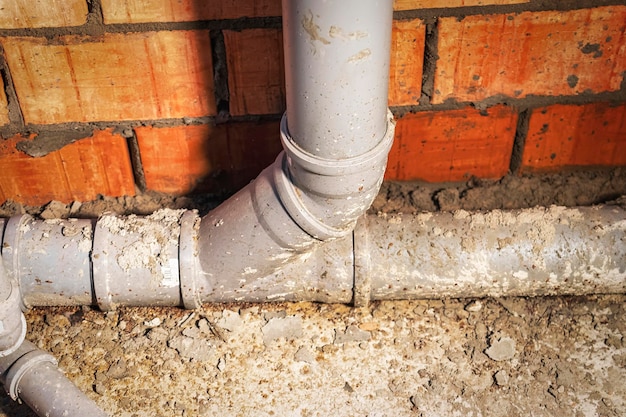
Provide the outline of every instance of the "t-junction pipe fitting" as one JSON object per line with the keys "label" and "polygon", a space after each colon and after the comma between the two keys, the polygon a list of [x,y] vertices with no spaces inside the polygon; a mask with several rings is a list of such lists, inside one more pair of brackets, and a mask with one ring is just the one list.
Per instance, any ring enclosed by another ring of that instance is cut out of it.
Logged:
{"label": "t-junction pipe fitting", "polygon": [[383,178],[389,151],[393,142],[395,124],[392,114],[388,111],[387,128],[384,136],[371,150],[354,157],[336,160],[318,157],[302,149],[289,134],[286,114],[281,121],[281,139],[285,151],[284,156],[280,156],[274,166],[274,177],[277,192],[283,205],[290,216],[303,230],[313,237],[322,241],[345,236],[353,230],[357,220],[371,205],[378,192]]}
{"label": "t-junction pipe fitting", "polygon": [[323,2],[315,0],[283,1],[283,23],[287,112],[281,123],[281,134],[284,153],[253,182],[203,218],[199,227],[198,250],[202,277],[198,286],[210,301],[224,301],[241,296],[241,290],[257,280],[277,273],[289,263],[306,256],[323,240],[331,240],[349,234],[359,216],[365,212],[375,197],[382,181],[387,157],[393,137],[394,123],[387,110],[388,85],[393,4],[389,1],[331,0]]}

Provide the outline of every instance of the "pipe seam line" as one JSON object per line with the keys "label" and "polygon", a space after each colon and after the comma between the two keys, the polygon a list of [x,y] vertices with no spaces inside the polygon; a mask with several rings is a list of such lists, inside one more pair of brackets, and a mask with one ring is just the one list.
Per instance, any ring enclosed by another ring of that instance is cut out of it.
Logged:
{"label": "pipe seam line", "polygon": [[110,289],[111,276],[109,272],[109,256],[102,256],[109,253],[105,250],[99,250],[98,247],[107,247],[107,244],[113,240],[102,228],[102,219],[110,214],[104,214],[99,217],[93,229],[92,248],[90,256],[92,280],[93,296],[98,307],[103,311],[110,311],[115,309],[112,293]]}
{"label": "pipe seam line", "polygon": [[370,242],[366,217],[361,217],[358,221],[353,233],[353,298],[352,302],[354,307],[367,307],[371,300],[372,285],[371,272],[371,259],[368,255],[370,250],[369,246]]}
{"label": "pipe seam line", "polygon": [[187,210],[182,216],[180,222],[179,251],[179,265],[180,295],[184,308],[189,309],[195,309],[201,307],[202,302],[197,283],[199,282],[201,273],[201,268],[198,256],[198,235],[201,220],[196,210]]}
{"label": "pipe seam line", "polygon": [[[384,172],[389,152],[393,143],[395,128],[395,122],[392,114],[388,109],[386,132],[375,147],[356,157],[340,159],[329,159],[316,156],[302,149],[291,136],[288,131],[287,114],[283,115],[280,126],[281,140],[284,151],[278,158],[274,166],[274,178],[276,190],[283,205],[290,216],[302,229],[314,238],[322,241],[345,236],[353,231],[356,224],[356,219],[345,222],[342,227],[333,227],[317,217],[310,211],[301,196],[305,195],[310,192],[321,195],[321,190],[315,190],[315,185],[319,183],[320,177],[343,178],[353,175],[359,176],[359,182],[365,184],[359,189],[348,193],[353,195],[363,193],[366,185],[370,188],[378,188],[382,180],[378,168]],[[349,201],[344,192],[324,190],[324,196],[331,200]],[[349,185],[353,185],[354,181],[346,181]],[[295,176],[296,169],[300,175]],[[368,209],[364,206],[363,211]]]}

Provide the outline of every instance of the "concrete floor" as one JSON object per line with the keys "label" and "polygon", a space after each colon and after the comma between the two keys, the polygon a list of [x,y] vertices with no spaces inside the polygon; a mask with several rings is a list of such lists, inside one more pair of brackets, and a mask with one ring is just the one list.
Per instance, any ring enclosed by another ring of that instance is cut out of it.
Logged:
{"label": "concrete floor", "polygon": [[[626,296],[620,295],[580,297],[524,298],[379,302],[361,310],[342,305],[311,304],[213,305],[197,310],[135,308],[103,313],[86,308],[58,308],[36,309],[28,313],[29,339],[54,354],[70,379],[113,416],[433,416],[626,416]],[[4,397],[0,404],[0,416],[32,416],[32,412]]]}

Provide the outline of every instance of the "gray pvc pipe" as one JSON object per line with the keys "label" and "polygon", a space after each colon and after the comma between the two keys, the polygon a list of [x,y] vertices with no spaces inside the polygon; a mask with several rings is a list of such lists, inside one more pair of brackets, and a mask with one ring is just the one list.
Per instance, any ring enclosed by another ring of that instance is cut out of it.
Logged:
{"label": "gray pvc pipe", "polygon": [[58,368],[55,358],[38,348],[30,342],[24,341],[18,349],[10,355],[0,358],[0,377],[7,392],[13,400],[20,400],[29,406],[38,416],[47,417],[104,417],[108,416],[97,405],[68,380]]}
{"label": "gray pvc pipe", "polygon": [[94,220],[84,220],[74,219],[36,220],[30,215],[11,217],[7,222],[2,249],[2,256],[9,275],[18,282],[23,304],[27,308],[33,306],[76,304],[93,304],[91,270],[91,256]]}
{"label": "gray pvc pipe", "polygon": [[[309,300],[367,305],[370,300],[499,296],[573,295],[626,292],[626,210],[617,206],[569,208],[558,207],[486,212],[425,213],[416,215],[373,215],[361,217],[352,237],[335,240],[293,262],[279,273],[244,283],[233,291],[229,301],[292,301]],[[204,302],[217,301],[212,292],[201,295]]]}
{"label": "gray pvc pipe", "polygon": [[283,29],[288,130],[303,151],[328,159],[343,159],[357,156],[374,148],[387,130],[386,117],[393,3],[389,0],[301,0],[282,2]]}
{"label": "gray pvc pipe", "polygon": [[179,260],[180,223],[184,210],[164,210],[145,217],[134,216],[122,217],[111,215],[103,215],[96,224],[94,233],[92,259],[93,269],[93,288],[97,304],[104,310],[113,309],[115,304],[130,305],[144,305],[148,302],[161,306],[177,306],[181,304]]}
{"label": "gray pvc pipe", "polygon": [[[193,308],[203,303],[218,302],[315,301],[365,305],[371,300],[428,298],[607,293],[626,293],[626,210],[616,206],[571,208],[557,207],[509,211],[437,213],[410,215],[368,216],[362,217],[353,233],[289,258],[290,262],[263,276],[254,276],[245,257],[236,258],[245,278],[234,279],[228,275],[212,276],[209,284],[199,265],[198,241],[201,230],[196,213],[166,210],[147,220],[135,216],[114,218],[119,227],[96,225],[96,238],[108,242],[106,249],[109,267],[115,274],[93,273],[95,294],[90,294],[89,299],[98,300],[101,309],[110,309],[118,305],[183,306]],[[68,290],[73,277],[56,277],[43,287],[32,286],[32,269],[22,268],[18,277],[23,298],[29,302],[54,300],[62,305],[77,305],[81,299]],[[28,240],[22,239],[21,251],[30,252],[47,228],[44,221],[29,221]],[[133,254],[138,246],[153,249],[143,259],[130,266],[126,254]],[[179,284],[174,287],[173,272],[164,272],[163,267],[176,270],[173,259],[178,259]],[[168,236],[163,246],[150,246],[156,236]],[[172,223],[155,221],[162,218],[177,219],[181,227]],[[106,215],[100,220],[109,225],[112,220]],[[104,254],[105,249],[94,249],[93,255]],[[139,228],[151,223],[147,230],[144,234]],[[81,292],[84,285],[80,283],[75,290]],[[46,247],[36,246],[43,251],[49,251]],[[136,243],[146,237],[148,242]],[[44,298],[37,291],[45,291]]]}
{"label": "gray pvc pipe", "polygon": [[356,281],[366,288],[363,300],[422,298],[555,295],[626,292],[626,211],[616,206],[570,208],[556,207],[506,211],[495,210],[487,213],[459,211],[452,213],[420,214],[416,216],[366,217],[355,231],[355,245]]}
{"label": "gray pvc pipe", "polygon": [[[17,286],[6,274],[3,262],[0,261],[0,357],[6,356],[17,350],[22,343],[25,337],[27,328],[25,318],[20,308],[21,299],[19,290]],[[2,236],[2,229],[4,222],[0,223],[0,236]]]}

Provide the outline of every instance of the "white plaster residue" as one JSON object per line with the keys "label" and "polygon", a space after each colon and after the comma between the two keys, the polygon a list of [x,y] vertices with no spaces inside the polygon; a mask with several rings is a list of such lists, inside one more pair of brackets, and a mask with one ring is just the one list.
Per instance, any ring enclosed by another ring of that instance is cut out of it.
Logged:
{"label": "white plaster residue", "polygon": [[402,222],[402,218],[401,214],[395,214],[397,215],[392,215],[388,220],[389,223],[392,224],[401,224]]}
{"label": "white plaster residue", "polygon": [[626,232],[626,219],[622,220],[620,220],[612,222],[613,223],[605,224],[603,225],[603,229],[605,232],[608,231],[619,231]]}
{"label": "white plaster residue", "polygon": [[348,58],[348,62],[355,62],[366,59],[367,58],[371,55],[371,50],[368,48],[366,48],[353,55]]}
{"label": "white plaster residue", "polygon": [[243,271],[243,275],[248,275],[257,273],[258,271],[257,269],[250,267],[245,267]]}
{"label": "white plaster residue", "polygon": [[463,220],[468,218],[469,216],[470,218],[470,214],[468,211],[464,210],[455,210],[453,214],[454,218],[458,220]]}
{"label": "white plaster residue", "polygon": [[433,217],[433,213],[427,212],[429,213],[420,213],[415,216],[415,222],[421,227],[425,227],[427,222]]}
{"label": "white plaster residue", "polygon": [[[109,232],[117,234],[120,236],[126,236],[129,230],[125,221],[118,217],[113,215],[106,215],[106,214],[98,219],[98,226],[109,231]],[[127,217],[128,222],[133,220],[137,217],[135,215],[131,215]]]}
{"label": "white plaster residue", "polygon": [[342,28],[332,25],[329,30],[329,35],[331,38],[335,38],[348,41],[351,40],[356,40],[368,37],[368,33],[363,31],[344,32]]}
{"label": "white plaster residue", "polygon": [[562,278],[568,278],[572,276],[573,271],[571,262],[567,261],[565,263],[565,268],[562,274],[563,275]]}
{"label": "white plaster residue", "polygon": [[266,299],[269,300],[273,300],[281,298],[283,298],[289,295],[291,293],[280,293],[276,294],[273,294],[266,296]]}
{"label": "white plaster residue", "polygon": [[520,271],[515,272],[511,275],[514,275],[512,276],[518,279],[527,279],[529,275],[527,271],[520,270]]}
{"label": "white plaster residue", "polygon": [[86,253],[92,250],[92,231],[90,227],[83,227],[82,230],[82,237],[78,244],[78,251]]}
{"label": "white plaster residue", "polygon": [[22,233],[26,233],[30,231],[31,229],[30,223],[26,222],[22,224],[21,224],[19,228],[19,232]]}
{"label": "white plaster residue", "polygon": [[141,241],[137,241],[125,247],[120,252],[116,259],[119,266],[126,272],[132,269],[138,269],[143,268],[153,270],[156,266],[154,253],[158,253],[158,248],[155,241],[149,242]]}

